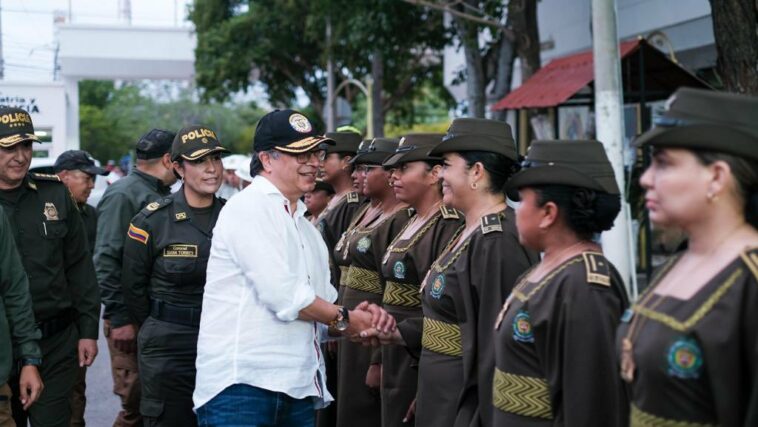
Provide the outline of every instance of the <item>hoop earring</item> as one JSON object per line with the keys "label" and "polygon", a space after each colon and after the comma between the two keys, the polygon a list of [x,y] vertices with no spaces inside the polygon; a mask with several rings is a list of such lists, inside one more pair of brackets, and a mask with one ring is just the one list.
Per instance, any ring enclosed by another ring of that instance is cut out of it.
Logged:
{"label": "hoop earring", "polygon": [[474,190],[477,189],[478,185],[476,182],[474,182],[470,185],[472,190],[473,188]]}

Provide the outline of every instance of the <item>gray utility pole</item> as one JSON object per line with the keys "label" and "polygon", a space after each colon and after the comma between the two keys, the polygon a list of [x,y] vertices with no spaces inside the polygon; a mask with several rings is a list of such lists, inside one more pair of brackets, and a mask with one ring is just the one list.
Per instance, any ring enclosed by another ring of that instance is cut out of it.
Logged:
{"label": "gray utility pole", "polygon": [[613,228],[602,235],[603,250],[608,259],[615,265],[622,277],[632,298],[636,298],[637,294],[634,254],[631,236],[630,210],[626,201],[626,190],[623,159],[623,101],[621,81],[620,58],[617,31],[616,0],[592,0],[592,20],[595,87],[594,91],[596,136],[603,144],[614,171],[618,185],[621,191],[622,209],[615,221]]}
{"label": "gray utility pole", "polygon": [[4,80],[4,58],[3,54],[2,37],[2,7],[0,3],[0,80]]}

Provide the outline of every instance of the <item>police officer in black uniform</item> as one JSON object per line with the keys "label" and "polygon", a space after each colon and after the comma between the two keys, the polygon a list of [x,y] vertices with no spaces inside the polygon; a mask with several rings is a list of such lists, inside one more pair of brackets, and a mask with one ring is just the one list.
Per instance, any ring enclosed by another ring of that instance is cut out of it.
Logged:
{"label": "police officer in black uniform", "polygon": [[175,173],[183,180],[183,186],[178,192],[149,204],[131,220],[124,247],[122,278],[125,301],[130,314],[141,326],[138,338],[138,357],[142,388],[140,411],[146,426],[196,426],[197,422],[193,410],[192,395],[195,383],[196,348],[207,262],[211,245],[212,231],[225,201],[214,196],[222,182],[223,168],[220,155],[229,151],[221,145],[213,131],[205,126],[189,126],[179,131],[173,141],[171,153]]}
{"label": "police officer in black uniform", "polygon": [[[27,112],[16,108],[0,107],[0,203],[11,224],[14,237],[29,282],[35,319],[42,335],[39,345],[42,351],[42,358],[23,360],[24,364],[40,365],[40,371],[45,387],[38,402],[26,412],[18,400],[13,399],[13,415],[18,426],[25,426],[28,418],[32,426],[69,426],[70,412],[69,400],[79,367],[91,365],[97,353],[99,295],[92,258],[87,246],[82,220],[76,205],[67,189],[56,175],[28,173],[33,150],[32,143],[39,140],[35,135],[31,118]],[[19,380],[10,379],[11,387],[16,388]]]}

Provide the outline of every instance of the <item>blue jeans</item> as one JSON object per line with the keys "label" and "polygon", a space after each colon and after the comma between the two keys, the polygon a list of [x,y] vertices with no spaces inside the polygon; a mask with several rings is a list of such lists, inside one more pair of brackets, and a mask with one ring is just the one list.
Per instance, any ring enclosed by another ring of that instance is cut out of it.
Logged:
{"label": "blue jeans", "polygon": [[226,388],[203,406],[197,409],[198,423],[200,427],[314,427],[315,412],[312,398],[296,399],[282,393],[274,392],[243,384],[236,384]]}

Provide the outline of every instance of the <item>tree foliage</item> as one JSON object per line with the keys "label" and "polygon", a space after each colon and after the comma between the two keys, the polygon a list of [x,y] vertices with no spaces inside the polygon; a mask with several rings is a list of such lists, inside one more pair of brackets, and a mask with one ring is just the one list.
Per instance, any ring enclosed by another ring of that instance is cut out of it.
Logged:
{"label": "tree foliage", "polygon": [[152,128],[160,128],[176,131],[182,127],[192,124],[204,124],[215,130],[223,144],[239,154],[251,152],[254,127],[264,112],[252,105],[242,105],[206,104],[198,103],[189,90],[182,91],[176,99],[160,102],[145,94],[147,88],[138,84],[128,84],[118,87],[109,81],[84,81],[80,82],[80,133],[81,147],[103,162],[111,159],[116,160],[132,151],[138,138]]}
{"label": "tree foliage", "polygon": [[[436,79],[430,83],[442,88],[439,53],[449,38],[440,15],[396,0],[195,0],[190,16],[197,29],[196,70],[197,82],[205,99],[226,100],[231,94],[248,88],[252,79],[260,81],[267,89],[270,102],[276,106],[293,105],[297,89],[302,89],[308,98],[314,111],[320,116],[324,108],[327,94],[326,63],[330,54],[334,65],[336,85],[348,78],[362,79],[367,75],[376,73],[376,65],[380,65],[381,71],[376,83],[380,89],[379,113],[387,113],[400,104],[409,109],[413,99],[421,94],[421,83]],[[346,91],[348,100],[354,103],[362,96],[355,90]],[[332,37],[327,41],[327,23],[331,24]]]}

